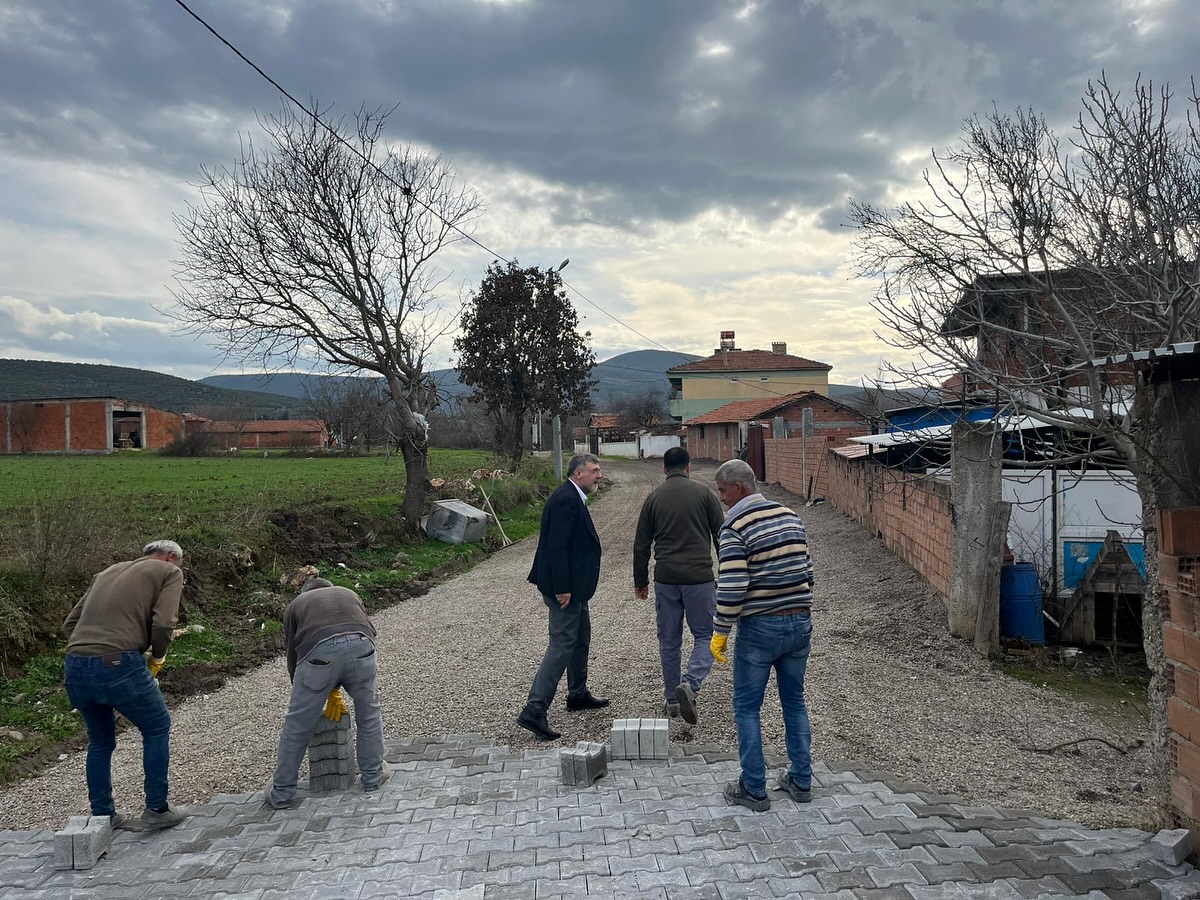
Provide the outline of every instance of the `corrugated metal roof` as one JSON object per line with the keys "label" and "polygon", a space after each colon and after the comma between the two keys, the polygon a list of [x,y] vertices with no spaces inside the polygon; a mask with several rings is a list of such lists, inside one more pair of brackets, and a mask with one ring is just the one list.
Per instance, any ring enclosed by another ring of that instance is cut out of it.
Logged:
{"label": "corrugated metal roof", "polygon": [[1200,342],[1181,342],[1157,348],[1120,354],[1115,354],[1074,365],[1071,369],[1083,369],[1138,362],[1150,362],[1160,359],[1193,355],[1200,351]]}

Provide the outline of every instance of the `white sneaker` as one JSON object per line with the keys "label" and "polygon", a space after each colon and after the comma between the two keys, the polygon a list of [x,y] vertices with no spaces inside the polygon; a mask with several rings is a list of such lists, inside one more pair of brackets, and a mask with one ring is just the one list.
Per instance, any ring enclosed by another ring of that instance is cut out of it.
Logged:
{"label": "white sneaker", "polygon": [[382,773],[380,778],[375,784],[368,786],[364,781],[363,786],[364,792],[372,792],[378,790],[390,778],[392,771],[388,763],[383,760],[382,767]]}

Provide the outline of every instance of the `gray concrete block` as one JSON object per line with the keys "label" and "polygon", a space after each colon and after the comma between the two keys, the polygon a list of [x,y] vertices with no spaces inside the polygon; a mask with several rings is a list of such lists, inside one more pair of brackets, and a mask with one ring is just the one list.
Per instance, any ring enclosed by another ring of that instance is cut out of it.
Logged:
{"label": "gray concrete block", "polygon": [[652,720],[653,750],[653,759],[668,759],[669,737],[669,720],[665,719]]}
{"label": "gray concrete block", "polygon": [[54,868],[59,869],[74,869],[74,837],[87,827],[89,817],[83,816],[69,817],[67,826],[62,830],[55,833],[53,842],[54,858]]}
{"label": "gray concrete block", "polygon": [[329,743],[309,743],[308,754],[310,762],[320,760],[349,760],[351,756],[351,747],[349,743],[333,742]]}
{"label": "gray concrete block", "polygon": [[1160,830],[1151,840],[1151,845],[1157,858],[1169,865],[1179,865],[1186,860],[1192,851],[1192,844],[1190,833],[1187,829]]}
{"label": "gray concrete block", "polygon": [[629,759],[626,743],[627,723],[630,720],[622,719],[614,720],[610,735],[610,745],[612,749],[612,755],[614,759]]}
{"label": "gray concrete block", "polygon": [[654,741],[653,719],[640,719],[638,731],[638,753],[637,758],[642,759],[654,759],[655,748]]}
{"label": "gray concrete block", "polygon": [[574,763],[575,751],[570,749],[562,749],[559,754],[561,783],[565,785],[572,786],[577,783],[576,779]]}
{"label": "gray concrete block", "polygon": [[574,771],[575,786],[587,787],[590,783],[588,776],[588,763],[585,751],[577,750],[571,751]]}
{"label": "gray concrete block", "polygon": [[84,870],[92,868],[110,847],[114,835],[110,817],[90,817],[85,827],[73,835],[73,869]]}

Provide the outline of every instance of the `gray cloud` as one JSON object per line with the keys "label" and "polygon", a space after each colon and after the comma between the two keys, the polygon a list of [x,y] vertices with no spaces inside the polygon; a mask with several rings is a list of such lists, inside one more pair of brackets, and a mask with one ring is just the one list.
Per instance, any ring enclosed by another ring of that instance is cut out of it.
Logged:
{"label": "gray cloud", "polygon": [[[1198,26],[1181,4],[1156,7],[1164,23],[1141,34],[1133,25],[1137,6],[1118,2],[949,4],[938,0],[899,4],[885,0],[774,0],[739,5],[724,0],[488,3],[477,2],[327,3],[250,4],[228,0],[195,4],[203,16],[303,100],[313,96],[347,113],[359,105],[401,105],[393,121],[395,136],[431,145],[450,156],[513,168],[563,186],[565,192],[604,197],[592,208],[563,200],[564,217],[632,226],[645,219],[679,220],[710,206],[732,206],[766,220],[791,207],[840,207],[847,193],[872,195],[894,177],[896,147],[941,145],[952,138],[965,115],[989,105],[1031,105],[1065,117],[1074,110],[1085,79],[1107,63],[1117,77],[1133,72],[1129,59],[1155,60],[1164,77],[1184,78],[1187,71],[1169,71],[1170,60],[1186,62]],[[254,114],[279,108],[274,91],[173,3],[156,0],[61,0],[52,4],[29,0],[10,5],[0,44],[0,139],[7,152],[160,168],[190,178],[200,162],[227,162],[236,151],[236,133]]]}

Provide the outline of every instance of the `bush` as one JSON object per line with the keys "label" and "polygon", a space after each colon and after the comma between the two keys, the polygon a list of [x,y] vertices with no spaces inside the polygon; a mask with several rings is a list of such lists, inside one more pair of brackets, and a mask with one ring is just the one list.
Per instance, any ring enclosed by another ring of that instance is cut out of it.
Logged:
{"label": "bush", "polygon": [[176,457],[201,457],[214,455],[214,436],[208,433],[200,432],[189,434],[176,434],[173,440],[159,451],[160,455]]}

